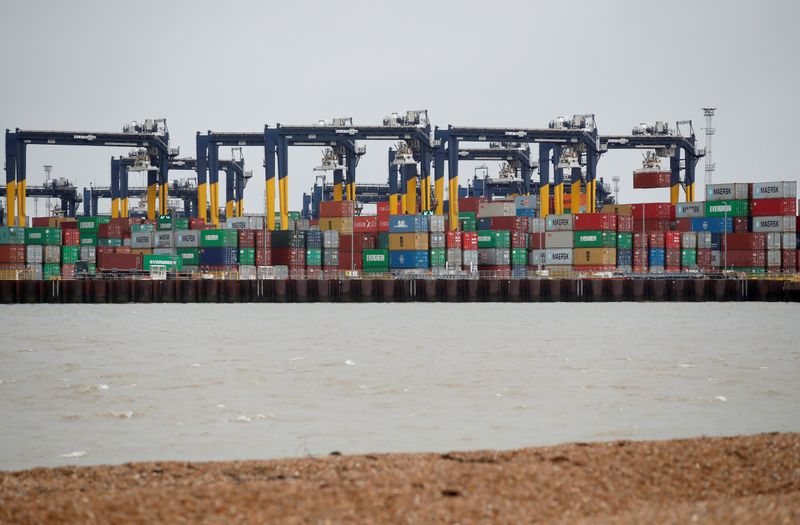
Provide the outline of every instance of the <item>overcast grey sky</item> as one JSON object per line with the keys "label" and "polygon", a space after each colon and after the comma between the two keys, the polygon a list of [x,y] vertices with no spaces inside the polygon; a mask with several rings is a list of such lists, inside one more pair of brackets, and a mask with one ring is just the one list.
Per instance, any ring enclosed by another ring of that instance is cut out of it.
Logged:
{"label": "overcast grey sky", "polygon": [[[714,147],[717,182],[797,179],[795,132],[800,113],[799,2],[589,1],[556,2],[304,1],[142,1],[136,2],[27,0],[0,4],[3,73],[0,85],[0,124],[1,128],[119,130],[125,121],[167,117],[173,145],[180,145],[182,154],[193,156],[196,131],[259,131],[266,124],[304,124],[336,116],[352,116],[356,123],[378,123],[388,112],[426,108],[434,124],[543,127],[555,116],[594,112],[601,133],[626,133],[641,121],[693,119],[702,146],[703,105],[718,106]],[[125,149],[30,146],[27,171],[30,185],[43,181],[42,164],[54,164],[54,175],[71,178],[79,186],[108,183],[109,158]],[[631,171],[640,165],[639,152],[611,152],[601,158],[597,173],[608,181],[620,174],[622,202],[667,200],[668,190],[631,190]],[[311,169],[319,163],[319,148],[293,148],[290,152],[290,206],[296,210],[314,179]],[[255,175],[246,192],[246,212],[263,211],[263,149],[251,147],[244,156]],[[359,181],[385,182],[387,143],[370,142],[358,170]],[[461,176],[472,176],[474,165],[461,163]],[[698,195],[702,195],[703,162],[698,167]]]}

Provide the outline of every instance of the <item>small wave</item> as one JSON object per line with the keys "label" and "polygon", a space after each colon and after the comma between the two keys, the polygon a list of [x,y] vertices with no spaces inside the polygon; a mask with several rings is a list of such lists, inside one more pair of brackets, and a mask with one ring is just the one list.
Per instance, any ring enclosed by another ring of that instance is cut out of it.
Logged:
{"label": "small wave", "polygon": [[63,414],[62,419],[69,420],[77,420],[81,419],[82,416],[76,414],[72,414],[70,415],[64,415]]}
{"label": "small wave", "polygon": [[692,368],[696,367],[692,364],[688,363],[681,363],[677,365],[680,368]]}
{"label": "small wave", "polygon": [[199,363],[194,363],[190,365],[192,366],[190,367],[199,367],[203,366]]}
{"label": "small wave", "polygon": [[215,407],[222,409],[226,408],[227,407],[223,404],[219,404]]}
{"label": "small wave", "polygon": [[74,452],[64,453],[66,454],[61,454],[60,457],[65,458],[78,458],[82,457],[86,455],[86,451],[72,451]]}
{"label": "small wave", "polygon": [[[81,388],[81,392],[104,391],[109,389],[109,385],[105,384],[99,384],[95,385],[88,385]],[[63,386],[65,388],[69,388],[73,385],[68,384]]]}
{"label": "small wave", "polygon": [[723,402],[727,402],[727,398],[725,396],[719,395],[714,397],[715,400]]}
{"label": "small wave", "polygon": [[129,410],[127,411],[113,411],[109,412],[110,415],[114,417],[119,418],[129,419],[133,417],[134,413],[134,412]]}
{"label": "small wave", "polygon": [[343,362],[345,363],[343,364],[348,365],[353,365],[357,364],[353,361],[349,359]]}
{"label": "small wave", "polygon": [[291,358],[290,361],[298,361],[303,360],[303,357],[293,357],[295,358]]}

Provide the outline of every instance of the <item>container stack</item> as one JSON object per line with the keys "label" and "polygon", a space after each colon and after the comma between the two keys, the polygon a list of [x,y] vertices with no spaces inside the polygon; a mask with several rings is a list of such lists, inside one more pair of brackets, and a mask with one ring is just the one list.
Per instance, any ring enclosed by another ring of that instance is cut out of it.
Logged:
{"label": "container stack", "polygon": [[25,237],[25,229],[20,227],[12,227],[4,226],[0,228],[0,271],[15,276],[25,269],[25,258],[26,254]]}
{"label": "container stack", "polygon": [[429,241],[429,225],[428,216],[418,214],[416,215],[393,215],[389,217],[389,269],[405,271],[409,270],[413,273],[421,269],[426,269],[430,267]]}
{"label": "container stack", "polygon": [[610,271],[615,269],[617,265],[617,215],[610,213],[590,213],[588,214],[578,214],[573,216],[573,265],[577,271]]}
{"label": "container stack", "polygon": [[306,250],[305,231],[285,230],[280,230],[271,232],[271,242],[272,262],[273,266],[283,266],[287,267],[289,276],[293,278],[302,278],[305,276],[306,256]]}
{"label": "container stack", "polygon": [[238,244],[238,231],[230,229],[206,229],[200,230],[199,247],[199,261],[201,269],[214,272],[234,272],[238,270],[239,259]]}
{"label": "container stack", "polygon": [[[305,232],[305,237],[306,251],[305,255],[306,259],[306,278],[321,278],[323,262],[322,257],[322,250],[323,231],[317,229],[313,229]],[[335,231],[338,235],[338,230],[325,230],[328,231]]]}
{"label": "container stack", "polygon": [[547,216],[545,230],[545,258],[546,268],[552,275],[559,275],[567,273],[572,270],[573,260],[574,238],[573,225],[573,216],[570,214],[555,214]]}

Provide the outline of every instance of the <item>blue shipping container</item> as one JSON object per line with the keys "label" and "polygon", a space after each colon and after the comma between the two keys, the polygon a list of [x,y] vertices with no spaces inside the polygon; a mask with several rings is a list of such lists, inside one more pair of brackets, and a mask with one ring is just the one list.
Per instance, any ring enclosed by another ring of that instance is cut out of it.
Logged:
{"label": "blue shipping container", "polygon": [[234,247],[207,247],[201,249],[199,261],[201,266],[226,266],[238,264],[238,248]]}
{"label": "blue shipping container", "polygon": [[649,251],[649,266],[665,266],[665,249],[661,248],[651,248]]}
{"label": "blue shipping container", "polygon": [[491,218],[486,217],[484,218],[478,218],[476,224],[477,228],[475,229],[480,230],[490,230],[492,229],[491,224]]}
{"label": "blue shipping container", "polygon": [[514,278],[525,278],[527,275],[527,266],[512,266],[511,269],[511,276]]}
{"label": "blue shipping container", "polygon": [[429,268],[429,252],[426,250],[398,250],[389,252],[389,265],[390,269],[404,269]]}
{"label": "blue shipping container", "polygon": [[724,218],[726,217],[700,217],[698,218],[692,218],[692,231],[709,231],[713,233],[733,232],[733,217]]}
{"label": "blue shipping container", "polygon": [[536,209],[532,208],[517,208],[516,211],[516,216],[525,217],[536,217]]}
{"label": "blue shipping container", "polygon": [[405,233],[424,232],[428,231],[428,217],[421,214],[415,215],[390,215],[389,220],[389,229],[390,233]]}
{"label": "blue shipping container", "polygon": [[617,249],[617,264],[620,265],[628,265],[628,266],[632,265],[633,259],[632,255],[633,251],[629,249]]}
{"label": "blue shipping container", "polygon": [[323,235],[321,230],[309,230],[305,232],[306,242],[306,249],[321,249],[322,245]]}

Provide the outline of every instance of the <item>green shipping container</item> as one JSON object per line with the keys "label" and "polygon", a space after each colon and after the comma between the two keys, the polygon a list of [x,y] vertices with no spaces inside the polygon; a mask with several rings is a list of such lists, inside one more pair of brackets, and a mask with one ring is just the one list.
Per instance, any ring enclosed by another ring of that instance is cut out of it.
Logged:
{"label": "green shipping container", "polygon": [[177,254],[182,260],[184,265],[189,266],[199,266],[199,249],[195,248],[177,248]]}
{"label": "green shipping container", "polygon": [[459,219],[461,230],[467,232],[473,232],[477,231],[477,219]]}
{"label": "green shipping container", "polygon": [[705,204],[705,215],[708,217],[746,217],[749,213],[749,200],[723,200],[721,201],[707,201]]}
{"label": "green shipping container", "polygon": [[181,218],[169,216],[159,216],[157,220],[157,230],[189,230],[189,223],[188,218]]}
{"label": "green shipping container", "polygon": [[617,234],[612,231],[588,230],[590,231],[578,231],[574,232],[574,248],[593,248],[616,247]]}
{"label": "green shipping container", "polygon": [[763,274],[767,273],[766,268],[762,267],[730,267],[729,270],[742,273],[753,274]]}
{"label": "green shipping container", "polygon": [[243,265],[255,265],[255,248],[239,248],[239,257],[238,264]]}
{"label": "green shipping container", "polygon": [[497,249],[502,248],[510,248],[510,231],[502,230],[480,230],[478,233],[478,249],[493,248]]}
{"label": "green shipping container", "polygon": [[123,239],[119,238],[97,238],[97,246],[114,247],[119,247],[123,246]]}
{"label": "green shipping container", "polygon": [[24,232],[25,238],[25,244],[34,245],[61,245],[61,228],[25,228]]}
{"label": "green shipping container", "polygon": [[85,232],[80,232],[79,236],[80,238],[80,246],[98,246],[98,238],[97,233]]}
{"label": "green shipping container", "polygon": [[154,232],[156,227],[151,223],[146,223],[140,224],[136,223],[131,225],[131,233]]}
{"label": "green shipping container", "polygon": [[389,253],[388,249],[372,249],[363,251],[363,268],[365,272],[389,272]]}
{"label": "green shipping container", "polygon": [[377,248],[381,250],[389,250],[389,242],[390,238],[388,232],[379,232],[377,239]]}
{"label": "green shipping container", "polygon": [[633,238],[633,234],[628,232],[621,232],[617,234],[617,249],[628,250],[632,249]]}
{"label": "green shipping container", "polygon": [[96,233],[100,224],[104,224],[110,222],[110,217],[104,216],[99,217],[79,217],[77,220],[78,225],[78,229],[82,232],[86,231],[89,232],[94,232]]}
{"label": "green shipping container", "polygon": [[200,243],[200,247],[238,247],[238,230],[224,229],[215,229],[213,230],[201,230]]}
{"label": "green shipping container", "polygon": [[43,279],[61,278],[61,265],[56,263],[47,263],[43,265]]}
{"label": "green shipping container", "polygon": [[463,212],[459,211],[458,215],[458,219],[460,220],[464,220],[464,219],[476,221],[477,219],[477,213],[475,212]]}
{"label": "green shipping container", "polygon": [[25,244],[25,229],[20,227],[12,227],[4,226],[0,228],[0,245],[15,244]]}
{"label": "green shipping container", "polygon": [[511,264],[514,266],[524,266],[528,264],[528,251],[523,248],[513,248],[511,251]]}
{"label": "green shipping container", "polygon": [[322,266],[322,249],[306,249],[306,267],[315,267]]}
{"label": "green shipping container", "polygon": [[696,266],[696,249],[681,249],[681,266],[684,267]]}
{"label": "green shipping container", "polygon": [[181,270],[183,267],[183,260],[181,257],[168,255],[144,254],[143,257],[143,268],[145,271],[149,271],[153,265],[164,265],[168,271],[173,270]]}
{"label": "green shipping container", "polygon": [[79,259],[80,247],[78,246],[63,246],[61,250],[61,264],[76,264]]}
{"label": "green shipping container", "polygon": [[435,248],[430,250],[430,267],[442,267],[446,266],[446,250],[443,248]]}

